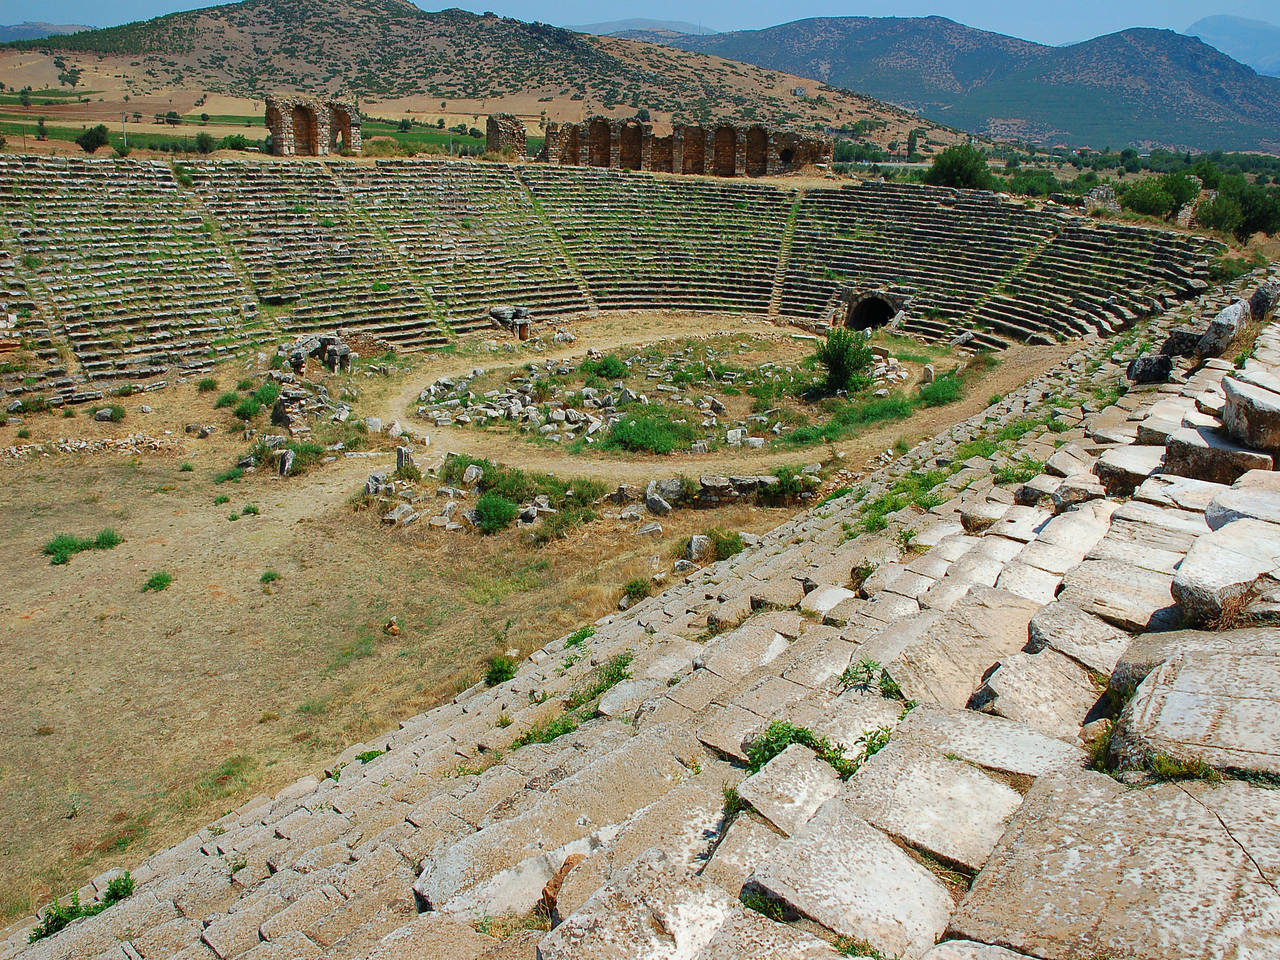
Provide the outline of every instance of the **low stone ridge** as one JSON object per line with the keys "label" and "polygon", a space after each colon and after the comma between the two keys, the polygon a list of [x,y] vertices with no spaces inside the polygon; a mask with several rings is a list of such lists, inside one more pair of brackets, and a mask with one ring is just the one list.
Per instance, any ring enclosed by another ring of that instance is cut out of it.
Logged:
{"label": "low stone ridge", "polygon": [[[447,703],[342,752],[322,773],[258,798],[133,868],[133,895],[34,944],[28,916],[0,937],[0,960],[152,960],[616,958],[828,958],[854,951],[932,960],[1270,957],[1280,953],[1280,790],[1280,654],[1271,472],[1223,471],[1221,459],[1180,455],[1179,432],[1208,433],[1238,468],[1262,453],[1227,437],[1223,380],[1262,384],[1280,368],[1280,330],[1264,324],[1244,366],[1178,355],[1166,383],[1136,384],[1105,405],[1141,347],[1250,297],[1243,282],[1178,313],[1145,319],[1119,338],[1091,338],[1059,366],[860,480],[858,490],[818,503],[724,561],[688,560],[666,590],[533,652],[509,681],[471,687]],[[624,661],[621,681],[584,705],[577,694]],[[1092,469],[1139,466],[1109,491]],[[83,903],[101,903],[112,873],[78,890]],[[1045,463],[1037,477],[1008,468]],[[937,482],[907,503],[923,477]],[[902,505],[879,521],[888,496]]]}

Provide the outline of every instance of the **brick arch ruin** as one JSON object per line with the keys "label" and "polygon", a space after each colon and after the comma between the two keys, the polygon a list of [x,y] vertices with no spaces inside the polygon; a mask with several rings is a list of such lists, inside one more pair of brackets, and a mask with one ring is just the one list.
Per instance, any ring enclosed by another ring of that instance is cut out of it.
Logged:
{"label": "brick arch ruin", "polygon": [[273,96],[266,99],[265,119],[272,141],[272,153],[279,156],[322,156],[340,152],[358,154],[362,151],[361,120],[358,109],[354,103],[336,99],[319,99],[296,96]]}
{"label": "brick arch ruin", "polygon": [[742,127],[725,121],[706,126],[695,124],[676,124],[668,136],[655,136],[651,126],[634,119],[618,120],[596,115],[580,123],[548,123],[543,150],[538,159],[557,166],[574,165],[728,177],[775,175],[810,165],[832,162],[834,146],[829,138],[758,124]]}

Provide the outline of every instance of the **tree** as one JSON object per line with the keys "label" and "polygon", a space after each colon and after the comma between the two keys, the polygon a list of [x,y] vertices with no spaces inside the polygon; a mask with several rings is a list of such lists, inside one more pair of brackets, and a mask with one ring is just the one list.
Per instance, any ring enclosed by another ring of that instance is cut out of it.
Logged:
{"label": "tree", "polygon": [[48,139],[47,130],[45,124],[45,118],[42,117],[37,119],[36,134],[37,140],[43,141]]}
{"label": "tree", "polygon": [[915,157],[917,153],[918,137],[918,130],[912,129],[909,133],[907,147],[907,151],[908,159]]}
{"label": "tree", "polygon": [[206,154],[213,152],[217,145],[217,142],[213,136],[206,131],[202,131],[197,136],[195,141],[197,150],[201,153]]}
{"label": "tree", "polygon": [[924,182],[934,185],[978,189],[991,189],[995,181],[988,167],[985,155],[976,147],[971,144],[957,144],[945,149],[935,157],[931,166],[924,174]]}
{"label": "tree", "polygon": [[166,124],[175,126],[181,124],[181,118],[177,111],[171,110],[166,112],[163,119]]}
{"label": "tree", "polygon": [[91,154],[109,142],[108,130],[105,125],[100,124],[84,131],[75,141],[82,149]]}
{"label": "tree", "polygon": [[398,132],[403,133],[408,133],[411,128],[411,121],[407,118],[401,118],[398,124]]}
{"label": "tree", "polygon": [[819,345],[814,357],[817,363],[825,368],[825,388],[828,393],[834,393],[840,390],[848,391],[856,387],[858,379],[864,376],[873,363],[873,355],[867,340],[844,327],[833,327],[828,330],[825,342]]}
{"label": "tree", "polygon": [[1179,210],[1199,194],[1200,189],[1192,179],[1183,173],[1165,173],[1160,179],[1161,188],[1172,198],[1174,211]]}
{"label": "tree", "polygon": [[1237,201],[1232,197],[1221,192],[1214,199],[1200,202],[1196,210],[1196,220],[1202,226],[1224,233],[1234,233],[1243,223],[1243,214]]}
{"label": "tree", "polygon": [[650,112],[647,108],[641,107],[636,111],[636,119],[643,123],[645,122],[649,122],[651,118]]}
{"label": "tree", "polygon": [[1144,215],[1160,217],[1168,217],[1174,209],[1174,199],[1165,189],[1161,182],[1162,178],[1149,177],[1138,181],[1128,188],[1120,198],[1121,205],[1125,208]]}
{"label": "tree", "polygon": [[206,112],[202,112],[200,115],[200,119],[202,123],[208,123],[210,118],[209,114]]}

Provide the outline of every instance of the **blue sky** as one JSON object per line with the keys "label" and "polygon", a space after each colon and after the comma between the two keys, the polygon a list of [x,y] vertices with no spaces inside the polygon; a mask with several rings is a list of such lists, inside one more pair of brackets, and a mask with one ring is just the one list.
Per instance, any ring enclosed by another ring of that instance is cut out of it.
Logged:
{"label": "blue sky", "polygon": [[[610,0],[491,0],[477,4],[458,2],[442,4],[559,24],[574,24],[634,17],[684,20],[719,29],[756,28],[811,16],[916,16],[938,14],[973,26],[1047,43],[1072,42],[1131,26],[1165,27],[1181,31],[1204,15],[1231,14],[1280,23],[1275,0],[1233,0],[1223,5],[1194,0],[1078,0],[1046,3],[1000,0],[926,0],[920,3],[894,3],[883,0],[862,0],[857,4],[811,0],[757,0],[751,4],[735,0],[710,0],[701,3],[659,0],[639,4]],[[211,5],[206,0],[9,0],[0,0],[0,24],[33,20],[101,26],[151,17],[169,11]],[[419,5],[430,10],[439,7],[420,0]]]}

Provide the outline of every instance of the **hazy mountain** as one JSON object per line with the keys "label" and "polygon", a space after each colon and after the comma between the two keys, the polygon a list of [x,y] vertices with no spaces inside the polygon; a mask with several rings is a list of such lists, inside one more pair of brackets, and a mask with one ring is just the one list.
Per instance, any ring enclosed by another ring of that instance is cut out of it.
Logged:
{"label": "hazy mountain", "polygon": [[1261,21],[1225,15],[1205,17],[1190,26],[1183,33],[1198,38],[1261,73],[1272,76],[1280,76],[1280,26]]}
{"label": "hazy mountain", "polygon": [[22,23],[13,25],[0,25],[0,42],[6,42],[18,40],[36,39],[59,34],[67,34],[91,29],[93,28],[83,25],[55,24],[27,21]]}
{"label": "hazy mountain", "polygon": [[933,119],[985,134],[1096,146],[1132,144],[1197,149],[1262,149],[1280,151],[1280,80],[1264,77],[1197,39],[1166,30],[1132,29],[1063,47],[1051,47],[965,26],[940,17],[920,18],[821,18],[798,21],[764,29],[696,37],[625,34],[822,80],[912,108]]}
{"label": "hazy mountain", "polygon": [[632,18],[620,20],[570,26],[566,28],[576,32],[608,36],[621,34],[633,31],[653,31],[667,34],[690,35],[711,35],[717,32],[713,29],[687,22],[658,20],[642,18]]}

